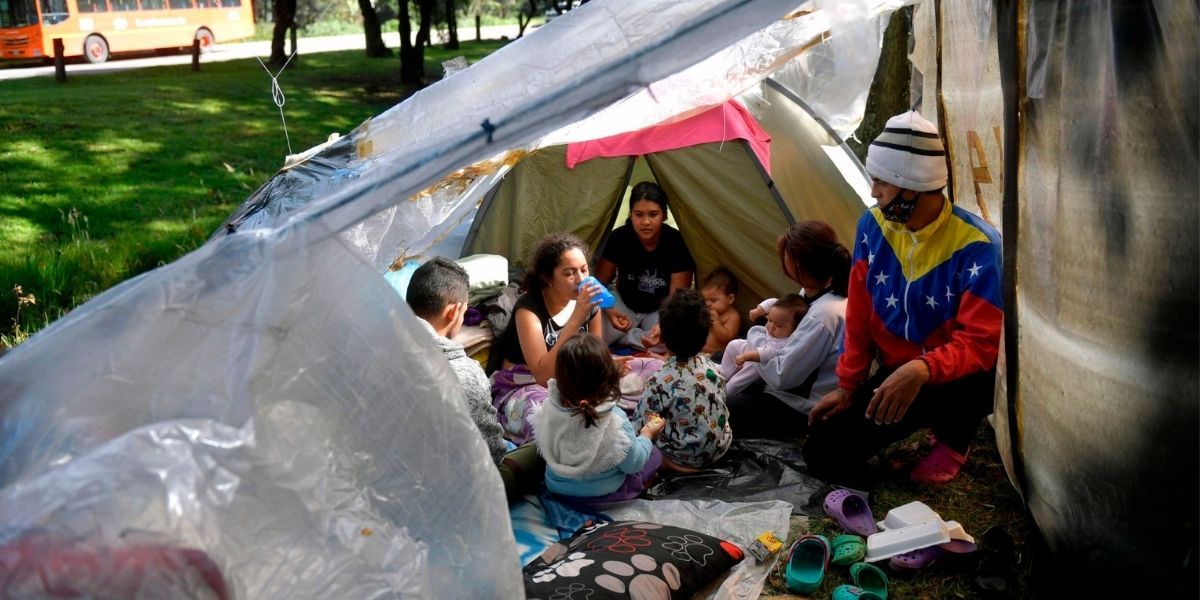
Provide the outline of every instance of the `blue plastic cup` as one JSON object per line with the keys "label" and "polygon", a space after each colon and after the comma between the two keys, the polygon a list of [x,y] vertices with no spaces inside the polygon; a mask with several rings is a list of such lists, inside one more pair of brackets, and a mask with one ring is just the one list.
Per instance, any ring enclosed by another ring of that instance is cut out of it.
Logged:
{"label": "blue plastic cup", "polygon": [[602,308],[612,308],[615,304],[615,298],[611,292],[593,276],[589,276],[582,280],[579,288],[581,289],[590,284],[594,284],[600,287],[602,290],[599,296],[598,295],[599,301],[598,305]]}

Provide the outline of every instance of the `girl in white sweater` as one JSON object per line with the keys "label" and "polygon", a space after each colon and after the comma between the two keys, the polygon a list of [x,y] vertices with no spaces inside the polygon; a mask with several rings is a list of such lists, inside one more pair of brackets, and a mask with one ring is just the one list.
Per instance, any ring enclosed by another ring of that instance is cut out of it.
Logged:
{"label": "girl in white sweater", "polygon": [[532,421],[539,452],[546,461],[546,484],[549,491],[588,503],[621,501],[637,497],[661,465],[662,457],[651,441],[664,429],[662,418],[653,418],[637,433],[615,401],[620,394],[621,367],[614,361],[605,345],[593,336],[583,335],[567,339],[559,350],[553,379],[548,382],[549,396]]}

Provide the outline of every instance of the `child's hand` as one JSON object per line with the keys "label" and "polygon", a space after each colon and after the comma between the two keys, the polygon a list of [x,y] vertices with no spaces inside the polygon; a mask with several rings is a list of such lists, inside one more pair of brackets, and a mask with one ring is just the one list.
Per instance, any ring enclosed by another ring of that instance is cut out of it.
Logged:
{"label": "child's hand", "polygon": [[760,357],[758,351],[755,349],[738,354],[735,358],[735,362],[738,367],[740,367],[746,362],[758,362]]}
{"label": "child's hand", "polygon": [[614,309],[606,309],[605,313],[608,318],[610,323],[614,329],[621,331],[628,331],[632,326],[632,322],[630,318],[621,311]]}
{"label": "child's hand", "polygon": [[643,335],[642,340],[643,345],[648,349],[658,345],[661,341],[661,332],[659,327],[656,323],[649,332]]}
{"label": "child's hand", "polygon": [[748,320],[752,323],[765,316],[766,312],[759,307],[755,307],[749,311],[748,315],[749,319]]}
{"label": "child's hand", "polygon": [[641,430],[639,434],[650,439],[654,439],[662,432],[665,427],[666,421],[661,417],[652,413],[648,413],[646,419],[646,423]]}
{"label": "child's hand", "polygon": [[629,373],[631,368],[629,364],[633,357],[631,356],[616,356],[612,358],[616,364],[621,375],[623,376]]}

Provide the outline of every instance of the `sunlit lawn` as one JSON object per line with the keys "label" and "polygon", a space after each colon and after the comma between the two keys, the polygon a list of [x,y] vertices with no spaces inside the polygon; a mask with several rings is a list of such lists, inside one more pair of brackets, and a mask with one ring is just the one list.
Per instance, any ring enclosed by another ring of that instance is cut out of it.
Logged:
{"label": "sunlit lawn", "polygon": [[[272,103],[270,81],[256,59],[206,64],[198,74],[181,65],[108,74],[71,76],[65,85],[46,78],[0,82],[0,339],[10,344],[37,330],[104,289],[140,273],[172,261],[199,246],[242,201],[280,167],[288,151],[277,107]],[[332,133],[345,133],[412,93],[398,83],[398,59],[367,59],[358,51],[305,55],[278,78],[286,97],[284,112],[294,153],[323,142]],[[463,54],[472,63],[501,46],[501,41],[466,42],[460,51],[427,50],[427,74],[441,74],[441,61]],[[19,307],[14,285],[36,301]]]}

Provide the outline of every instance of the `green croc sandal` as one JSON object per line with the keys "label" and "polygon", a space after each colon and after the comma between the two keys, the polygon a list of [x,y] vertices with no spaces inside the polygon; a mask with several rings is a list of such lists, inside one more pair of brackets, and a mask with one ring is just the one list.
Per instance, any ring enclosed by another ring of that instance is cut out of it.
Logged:
{"label": "green croc sandal", "polygon": [[828,539],[823,536],[815,535],[803,535],[791,548],[785,568],[785,584],[788,590],[797,594],[810,595],[819,588],[823,580],[826,569],[829,563],[831,551]]}
{"label": "green croc sandal", "polygon": [[833,591],[832,600],[886,600],[876,594],[858,587],[850,585],[840,585]]}
{"label": "green croc sandal", "polygon": [[862,560],[865,556],[866,552],[866,546],[862,537],[855,535],[846,534],[837,536],[832,540],[831,545],[832,555],[831,564],[839,566],[843,566],[850,565]]}
{"label": "green croc sandal", "polygon": [[850,568],[850,572],[851,578],[855,585],[867,592],[871,593],[883,600],[886,600],[888,592],[889,581],[885,573],[877,567],[868,563],[855,563]]}

